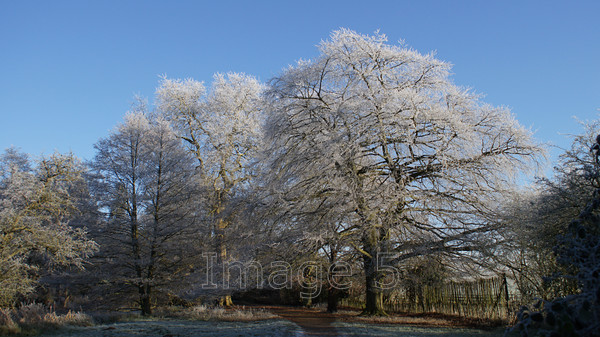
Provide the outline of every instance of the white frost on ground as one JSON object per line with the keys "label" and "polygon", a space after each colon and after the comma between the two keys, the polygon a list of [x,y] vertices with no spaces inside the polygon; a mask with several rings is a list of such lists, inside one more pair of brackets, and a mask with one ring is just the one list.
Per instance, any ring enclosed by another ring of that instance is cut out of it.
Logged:
{"label": "white frost on ground", "polygon": [[44,336],[94,337],[128,337],[133,336],[146,337],[159,337],[170,336],[174,337],[195,336],[221,336],[225,337],[242,336],[264,336],[268,337],[289,336],[302,336],[300,328],[295,324],[288,321],[280,320],[268,320],[270,321],[250,322],[228,322],[206,321],[142,321],[101,325],[90,327],[72,327],[40,335]]}
{"label": "white frost on ground", "polygon": [[475,329],[457,328],[433,327],[419,327],[402,325],[382,324],[355,323],[341,322],[335,322],[334,325],[338,333],[338,336],[367,337],[375,336],[380,337],[394,337],[398,336],[409,337],[494,337],[500,337],[504,335],[505,330],[502,328],[489,331]]}
{"label": "white frost on ground", "polygon": [[[55,336],[78,337],[147,337],[221,336],[225,337],[242,336],[260,336],[271,337],[288,336],[301,337],[306,335],[298,325],[285,320],[266,320],[268,321],[246,322],[192,321],[141,321],[100,325],[92,327],[74,327],[62,329],[40,335],[45,337]],[[333,324],[337,331],[339,336],[356,337],[390,337],[394,336],[413,337],[497,337],[503,336],[505,329],[498,329],[491,331],[457,328],[433,328],[396,325],[337,322]]]}

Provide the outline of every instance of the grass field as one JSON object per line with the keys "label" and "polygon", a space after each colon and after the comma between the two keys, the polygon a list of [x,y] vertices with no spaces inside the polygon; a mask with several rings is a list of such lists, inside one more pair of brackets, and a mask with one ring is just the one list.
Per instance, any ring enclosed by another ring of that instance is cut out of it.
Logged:
{"label": "grass field", "polygon": [[96,336],[111,337],[146,336],[150,337],[201,336],[222,336],[226,337],[235,336],[264,336],[268,337],[281,336],[302,336],[300,328],[296,325],[290,322],[282,320],[267,320],[269,321],[249,322],[229,322],[207,321],[144,321],[117,323],[87,327],[73,327],[61,329],[40,335],[43,336],[95,337]]}
{"label": "grass field", "polygon": [[410,337],[475,337],[499,337],[504,335],[504,329],[500,328],[492,330],[483,330],[463,328],[435,327],[422,327],[393,324],[394,325],[382,324],[348,323],[347,322],[336,322],[334,324],[339,336],[368,337],[368,336],[389,337],[395,336]]}
{"label": "grass field", "polygon": [[[145,336],[153,337],[200,336],[222,336],[226,337],[233,336],[313,336],[313,334],[306,334],[297,324],[284,320],[265,320],[256,322],[229,322],[207,321],[143,321],[107,324],[90,327],[70,327],[43,334],[41,336],[93,337],[97,336],[108,337]],[[417,327],[413,326],[358,323],[336,322],[334,326],[338,336],[372,336],[439,337],[443,336],[468,337],[498,337],[503,335],[503,329],[498,329],[490,331],[460,328],[428,327]],[[336,334],[326,334],[331,337]]]}

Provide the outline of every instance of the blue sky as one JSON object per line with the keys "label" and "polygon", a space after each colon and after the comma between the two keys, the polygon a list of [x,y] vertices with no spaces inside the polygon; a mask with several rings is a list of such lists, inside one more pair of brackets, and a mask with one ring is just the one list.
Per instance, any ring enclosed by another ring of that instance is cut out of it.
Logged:
{"label": "blue sky", "polygon": [[192,78],[209,82],[215,72],[235,71],[249,73],[265,82],[297,59],[314,57],[317,52],[316,45],[334,30],[343,26],[362,33],[372,33],[378,29],[394,43],[402,38],[409,46],[423,53],[435,51],[438,58],[454,64],[453,81],[483,94],[488,103],[510,107],[521,123],[533,129],[539,141],[567,147],[571,141],[564,135],[582,131],[573,116],[586,120],[598,118],[600,98],[600,1],[415,1],[143,1],[4,1],[0,2],[0,149],[14,145],[33,155],[70,151],[87,160],[94,156],[93,144],[101,137],[105,137],[129,108],[135,93],[152,98],[161,73],[173,78]]}

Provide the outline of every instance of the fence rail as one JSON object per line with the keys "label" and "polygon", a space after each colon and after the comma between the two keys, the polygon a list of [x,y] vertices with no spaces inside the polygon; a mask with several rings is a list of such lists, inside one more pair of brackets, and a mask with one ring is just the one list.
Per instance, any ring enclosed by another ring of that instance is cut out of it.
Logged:
{"label": "fence rail", "polygon": [[[439,313],[486,319],[507,319],[511,314],[509,303],[508,288],[505,275],[499,277],[463,282],[448,282],[439,286],[422,285],[408,289],[398,289],[389,293],[384,300],[384,309],[389,312],[418,313]],[[345,298],[340,301],[340,305],[357,308],[364,308],[364,296]]]}

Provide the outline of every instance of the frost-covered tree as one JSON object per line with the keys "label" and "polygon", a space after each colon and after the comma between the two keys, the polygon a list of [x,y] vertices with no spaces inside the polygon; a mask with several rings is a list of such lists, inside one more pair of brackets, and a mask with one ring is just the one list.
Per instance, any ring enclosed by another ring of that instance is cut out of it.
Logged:
{"label": "frost-covered tree", "polygon": [[[557,261],[553,253],[559,235],[565,234],[569,220],[576,217],[589,198],[591,191],[587,188],[576,187],[573,183],[583,183],[584,177],[566,176],[561,176],[557,169],[554,179],[543,179],[527,189],[516,194],[513,201],[506,206],[506,212],[503,217],[507,225],[502,232],[503,241],[496,256],[500,264],[507,267],[509,273],[514,281],[520,297],[524,303],[529,303],[538,298],[549,299],[571,293],[576,289],[576,284],[566,279],[548,279],[549,275],[567,272]],[[588,191],[588,198],[582,194]]]}
{"label": "frost-covered tree", "polygon": [[[329,200],[315,200],[318,204],[307,202],[300,198],[282,200],[267,191],[272,182],[271,172],[263,166],[262,172],[257,194],[262,197],[255,211],[254,218],[257,227],[263,229],[259,236],[263,245],[258,248],[262,251],[259,257],[264,267],[274,262],[284,261],[290,264],[297,285],[301,287],[299,296],[304,305],[311,306],[313,298],[327,296],[327,312],[337,312],[339,299],[345,294],[360,268],[357,268],[357,253],[351,248],[352,240],[347,238],[352,235],[352,226],[336,210],[337,205],[328,203]],[[302,276],[303,272],[311,274]],[[264,162],[269,162],[265,157]]]}
{"label": "frost-covered tree", "polygon": [[100,255],[112,287],[119,289],[123,286],[136,292],[142,315],[151,315],[157,289],[166,292],[173,291],[188,270],[194,245],[189,238],[196,237],[195,226],[198,213],[197,202],[197,183],[193,160],[171,128],[168,122],[160,117],[150,117],[143,106],[137,106],[111,134],[96,144],[97,153],[91,165],[97,174],[96,191],[106,215],[106,226],[99,234],[104,245]]}
{"label": "frost-covered tree", "polygon": [[572,146],[559,156],[559,161],[554,168],[552,177],[540,179],[531,187],[515,195],[513,203],[505,206],[506,210],[505,221],[508,225],[504,232],[504,248],[499,256],[502,264],[508,267],[525,302],[529,302],[539,298],[547,300],[571,294],[577,290],[577,285],[572,278],[551,278],[553,274],[569,273],[563,264],[558,263],[554,251],[559,236],[567,234],[569,222],[579,215],[600,183],[596,174],[595,158],[590,151],[590,143],[600,132],[600,120],[581,124],[585,130],[582,134],[573,136]]}
{"label": "frost-covered tree", "polygon": [[[518,230],[512,230],[513,236],[520,236],[534,244],[516,246],[525,252],[525,262],[527,269],[518,271],[518,275],[524,274],[532,284],[536,284],[543,290],[532,293],[539,301],[534,305],[522,308],[518,314],[519,321],[515,328],[524,336],[598,336],[600,317],[600,168],[597,160],[599,144],[600,120],[584,123],[585,131],[581,134],[574,137],[572,146],[561,155],[559,164],[554,168],[554,177],[540,181],[540,192],[528,206],[534,214],[513,219]],[[539,268],[541,260],[548,268]],[[565,284],[570,287],[556,287]]]}
{"label": "frost-covered tree", "polygon": [[272,80],[268,96],[267,138],[271,169],[273,200],[284,206],[291,222],[295,219],[295,210],[317,209],[324,203],[338,214],[343,214],[348,226],[345,233],[352,232],[353,246],[363,257],[366,288],[366,314],[382,314],[382,291],[384,279],[397,265],[410,258],[433,253],[468,258],[485,251],[496,243],[492,233],[497,229],[495,211],[507,192],[513,188],[513,178],[537,159],[541,149],[532,139],[530,133],[517,122],[507,109],[486,105],[474,94],[453,84],[449,78],[450,65],[402,46],[388,44],[384,35],[365,36],[343,28],[332,33],[330,39],[319,45],[320,54],[313,60],[299,62]]}
{"label": "frost-covered tree", "polygon": [[600,324],[600,189],[596,189],[593,193],[591,199],[576,218],[570,222],[565,234],[558,235],[554,249],[555,256],[548,256],[548,258],[556,258],[557,262],[565,268],[560,272],[556,272],[549,278],[572,280],[576,282],[578,289],[574,289],[570,294],[556,298],[541,300],[531,307],[522,307],[517,316],[518,322],[513,330],[520,332],[522,336],[599,336]]}
{"label": "frost-covered tree", "polygon": [[[235,224],[236,209],[231,206],[231,202],[240,191],[247,187],[252,176],[251,164],[255,158],[261,139],[262,102],[261,95],[263,88],[260,82],[250,76],[236,73],[216,74],[208,92],[202,83],[191,79],[183,80],[164,79],[157,91],[157,97],[159,108],[175,126],[181,138],[185,141],[197,160],[198,168],[208,194],[206,206],[211,217],[218,263],[226,263],[231,257],[227,243],[231,239],[227,234]],[[231,296],[225,295],[220,302],[224,305],[232,305]]]}
{"label": "frost-covered tree", "polygon": [[12,306],[16,295],[26,295],[32,292],[39,277],[50,272],[55,268],[73,265],[82,269],[86,260],[97,248],[96,243],[88,239],[85,228],[72,228],[69,222],[78,212],[72,193],[73,186],[82,180],[83,165],[72,155],[54,154],[48,157],[44,157],[32,168],[28,156],[11,147],[0,156],[0,306]]}

